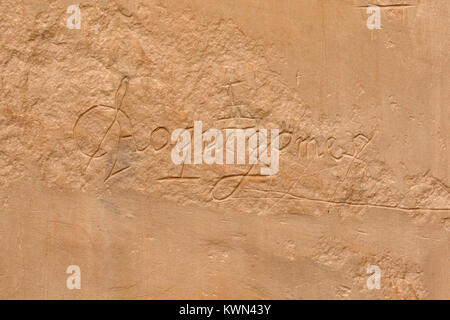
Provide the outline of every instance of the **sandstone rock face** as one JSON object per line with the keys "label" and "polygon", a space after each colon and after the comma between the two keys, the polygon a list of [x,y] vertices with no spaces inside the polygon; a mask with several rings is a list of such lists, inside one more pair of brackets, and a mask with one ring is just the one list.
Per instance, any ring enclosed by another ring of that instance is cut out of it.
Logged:
{"label": "sandstone rock face", "polygon": [[[19,0],[0,1],[0,102],[0,297],[6,299],[122,299],[306,299],[450,299],[450,178],[449,174],[450,90],[450,2],[446,0],[377,0],[374,8],[366,0],[226,0],[94,0]],[[194,135],[194,121],[202,122],[201,134],[212,128],[224,133],[227,129],[279,130],[279,168],[272,175],[261,174],[261,165],[246,160],[241,164],[173,163],[172,154],[178,140],[171,139],[178,128]]]}

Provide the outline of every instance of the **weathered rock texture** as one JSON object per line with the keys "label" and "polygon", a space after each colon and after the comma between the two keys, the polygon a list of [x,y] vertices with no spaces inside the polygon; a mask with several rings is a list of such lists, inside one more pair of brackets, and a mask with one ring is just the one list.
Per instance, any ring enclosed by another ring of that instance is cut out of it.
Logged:
{"label": "weathered rock texture", "polygon": [[[156,298],[373,299],[405,299],[450,298],[449,238],[450,222],[449,156],[450,60],[450,2],[446,0],[410,0],[403,2],[379,0],[382,29],[367,29],[366,0],[193,0],[79,1],[82,19],[80,30],[66,28],[67,8],[73,1],[39,0],[2,0],[0,26],[0,298],[29,298]],[[260,176],[256,167],[248,165],[174,165],[170,159],[172,130],[192,127],[194,119],[203,121],[204,128],[281,128],[280,172],[273,176]],[[66,284],[68,265],[80,266],[82,290],[68,290]],[[367,289],[368,265],[380,266],[381,289]]]}

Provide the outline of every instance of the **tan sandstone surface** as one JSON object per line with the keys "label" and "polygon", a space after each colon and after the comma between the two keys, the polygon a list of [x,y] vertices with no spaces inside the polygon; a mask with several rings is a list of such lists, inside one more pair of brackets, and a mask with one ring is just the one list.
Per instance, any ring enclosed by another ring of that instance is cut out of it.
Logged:
{"label": "tan sandstone surface", "polygon": [[[450,91],[450,1],[446,0],[90,0],[0,0],[0,299],[450,299],[450,177],[449,173]],[[280,129],[279,171],[273,175],[261,175],[259,165],[175,164],[170,157],[175,144],[170,135],[180,127],[191,131],[195,121],[202,121],[204,128]],[[367,7],[374,3],[380,9],[381,29],[369,29]],[[79,266],[82,288],[68,289],[68,266]],[[78,3],[81,15],[80,29],[68,28],[69,6]],[[380,288],[369,287],[370,265],[379,267]]]}

